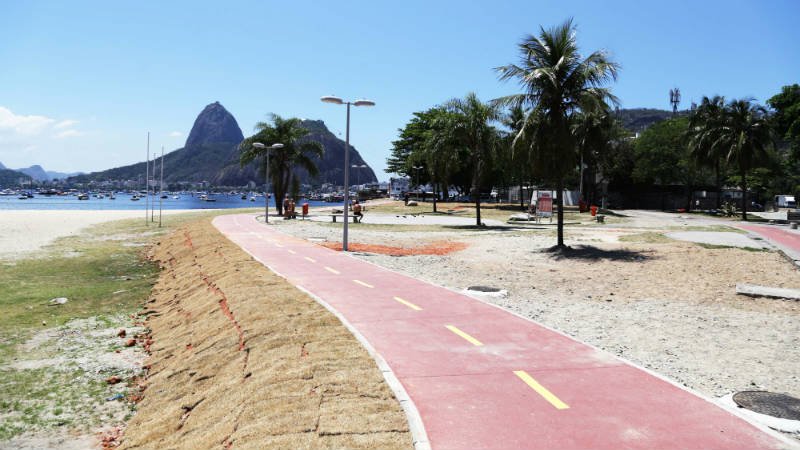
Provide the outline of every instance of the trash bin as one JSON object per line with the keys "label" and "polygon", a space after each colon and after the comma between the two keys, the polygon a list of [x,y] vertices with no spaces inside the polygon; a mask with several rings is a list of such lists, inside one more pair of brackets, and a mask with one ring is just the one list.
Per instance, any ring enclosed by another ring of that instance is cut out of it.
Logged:
{"label": "trash bin", "polygon": [[302,213],[303,217],[307,216],[308,214],[309,208],[309,204],[306,202],[305,201],[302,205]]}
{"label": "trash bin", "polygon": [[593,206],[590,207],[591,216],[596,216],[598,208],[598,207],[593,205]]}

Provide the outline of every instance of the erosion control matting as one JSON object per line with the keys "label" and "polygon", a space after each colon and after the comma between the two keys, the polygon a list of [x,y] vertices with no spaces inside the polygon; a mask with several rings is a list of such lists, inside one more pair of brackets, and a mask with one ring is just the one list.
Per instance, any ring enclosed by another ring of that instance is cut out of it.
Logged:
{"label": "erosion control matting", "polygon": [[182,228],[160,242],[153,254],[163,270],[146,306],[147,326],[152,333],[144,395],[125,432],[121,448],[261,449],[268,448],[410,448],[412,444],[406,417],[370,355],[334,315],[231,243],[205,220]]}
{"label": "erosion control matting", "polygon": [[741,407],[763,414],[778,418],[793,420],[800,420],[800,399],[785,394],[762,391],[742,391],[733,395],[734,402]]}

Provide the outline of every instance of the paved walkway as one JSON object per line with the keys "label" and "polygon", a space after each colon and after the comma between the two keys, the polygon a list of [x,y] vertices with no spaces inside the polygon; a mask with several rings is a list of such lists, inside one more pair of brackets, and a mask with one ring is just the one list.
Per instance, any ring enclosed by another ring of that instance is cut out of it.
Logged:
{"label": "paved walkway", "polygon": [[456,449],[757,449],[791,448],[789,442],[746,422],[706,400],[628,363],[535,323],[469,297],[388,270],[350,256],[281,233],[254,220],[253,215],[230,215],[214,218],[215,226],[262,263],[327,303],[382,357],[415,405],[425,429],[416,431],[417,448]]}
{"label": "paved walkway", "polygon": [[771,225],[753,225],[737,224],[736,226],[742,229],[758,234],[775,246],[779,248],[800,266],[800,231],[796,230],[792,230],[787,227]]}

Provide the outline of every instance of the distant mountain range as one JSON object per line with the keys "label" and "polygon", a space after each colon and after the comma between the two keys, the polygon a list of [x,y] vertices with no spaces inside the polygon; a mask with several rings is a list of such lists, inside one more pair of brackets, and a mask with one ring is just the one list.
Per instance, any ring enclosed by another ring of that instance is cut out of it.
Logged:
{"label": "distant mountain range", "polygon": [[[239,163],[239,144],[244,138],[236,119],[218,101],[205,107],[196,119],[184,147],[166,154],[164,158],[164,178],[166,183],[206,181],[216,186],[243,186],[251,182],[262,184],[265,176],[258,171],[255,163],[242,167]],[[304,139],[319,141],[325,149],[324,156],[316,161],[320,174],[313,179],[302,171],[297,171],[301,182],[316,185],[327,183],[343,185],[344,143],[330,132],[322,121],[304,120],[303,125],[311,132]],[[135,164],[69,178],[69,182],[80,183],[108,181],[143,180],[146,169],[145,161]],[[352,183],[358,182],[363,183],[377,180],[373,170],[368,167],[352,170]],[[355,165],[367,165],[355,148],[350,145],[350,164]],[[360,171],[356,176],[355,170]]]}
{"label": "distant mountain range", "polygon": [[0,164],[0,183],[0,187],[5,188],[9,188],[20,187],[21,181],[24,183],[28,183],[31,179],[31,177],[21,172],[16,171],[6,168]]}
{"label": "distant mountain range", "polygon": [[28,175],[37,181],[51,181],[57,179],[61,180],[69,177],[82,174],[82,172],[76,172],[68,173],[53,171],[47,171],[39,165],[34,165],[27,168],[16,169],[17,171]]}
{"label": "distant mountain range", "polygon": [[48,171],[44,170],[40,165],[34,165],[26,168],[14,169],[9,169],[0,162],[0,170],[10,171],[16,173],[16,177],[20,177],[20,174],[24,174],[27,178],[31,178],[36,181],[51,181],[55,179],[63,179],[81,174],[83,172],[63,173],[64,172]]}

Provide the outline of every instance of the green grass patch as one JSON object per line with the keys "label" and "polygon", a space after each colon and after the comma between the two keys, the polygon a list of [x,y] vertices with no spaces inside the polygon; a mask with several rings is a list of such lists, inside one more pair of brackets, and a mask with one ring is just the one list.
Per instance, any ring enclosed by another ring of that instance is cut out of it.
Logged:
{"label": "green grass patch", "polygon": [[85,428],[101,422],[106,408],[96,408],[91,406],[105,401],[104,397],[111,394],[111,388],[102,381],[91,377],[81,370],[67,371],[51,368],[16,370],[0,370],[0,412],[4,417],[0,424],[0,441],[6,440],[27,431],[56,428],[56,427]]}
{"label": "green grass patch", "polygon": [[[138,310],[147,298],[158,275],[158,266],[146,258],[147,247],[164,234],[189,221],[239,211],[226,210],[196,212],[164,216],[162,229],[141,219],[131,219],[104,223],[89,228],[79,235],[57,239],[54,243],[24,259],[0,261],[0,389],[0,442],[25,432],[33,432],[62,427],[88,430],[101,424],[118,408],[109,408],[104,398],[121,389],[108,386],[103,380],[111,374],[87,372],[72,358],[81,353],[81,349],[63,348],[53,340],[41,348],[23,350],[19,345],[41,330],[61,327],[71,320],[95,317],[99,328],[109,328],[130,325],[127,315]],[[53,367],[14,369],[10,364],[55,356],[66,358],[66,362]],[[50,305],[49,300],[65,296],[69,301],[62,305]],[[103,345],[102,351],[112,352],[119,347],[118,343]]]}
{"label": "green grass patch", "polygon": [[747,234],[747,231],[741,230],[741,229],[725,225],[709,225],[707,226],[671,226],[667,228],[671,231],[687,231],[710,232],[729,232],[743,234]]}
{"label": "green grass patch", "polygon": [[771,250],[764,248],[744,247],[740,247],[724,245],[713,244],[705,243],[695,243],[699,246],[706,249],[736,249],[753,252],[768,252]]}

